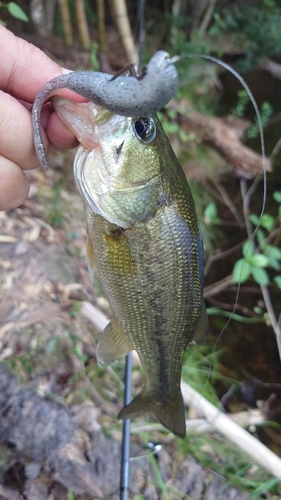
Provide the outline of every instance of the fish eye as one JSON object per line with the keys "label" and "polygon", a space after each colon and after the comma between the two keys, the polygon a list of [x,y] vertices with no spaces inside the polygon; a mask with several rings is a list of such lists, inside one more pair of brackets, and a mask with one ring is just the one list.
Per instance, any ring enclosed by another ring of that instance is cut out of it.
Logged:
{"label": "fish eye", "polygon": [[145,143],[146,144],[150,143],[155,137],[156,135],[156,129],[154,121],[151,117],[140,117],[135,120],[135,121],[133,125],[133,129],[136,136],[140,141]]}

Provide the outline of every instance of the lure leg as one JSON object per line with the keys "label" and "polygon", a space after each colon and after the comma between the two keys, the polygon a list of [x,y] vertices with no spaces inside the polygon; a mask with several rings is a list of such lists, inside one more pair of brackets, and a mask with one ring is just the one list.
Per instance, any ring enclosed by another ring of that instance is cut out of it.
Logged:
{"label": "lure leg", "polygon": [[143,79],[143,77],[147,74],[147,70],[145,65],[141,73],[141,75],[138,70],[138,66],[134,64],[129,64],[120,70],[112,77],[110,81],[114,81],[117,77],[122,75],[123,73],[127,71],[131,71],[132,75],[139,81]]}

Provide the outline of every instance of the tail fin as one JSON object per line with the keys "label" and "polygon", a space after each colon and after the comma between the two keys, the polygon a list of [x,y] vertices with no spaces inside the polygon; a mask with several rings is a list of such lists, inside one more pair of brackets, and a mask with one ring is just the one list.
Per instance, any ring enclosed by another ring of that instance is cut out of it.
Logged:
{"label": "tail fin", "polygon": [[152,396],[143,391],[135,397],[130,404],[123,408],[118,415],[118,418],[122,419],[131,418],[147,413],[151,414],[155,418],[163,425],[179,437],[184,438],[186,433],[185,413],[181,391],[179,391],[178,396],[175,400],[170,401],[166,404],[155,401]]}

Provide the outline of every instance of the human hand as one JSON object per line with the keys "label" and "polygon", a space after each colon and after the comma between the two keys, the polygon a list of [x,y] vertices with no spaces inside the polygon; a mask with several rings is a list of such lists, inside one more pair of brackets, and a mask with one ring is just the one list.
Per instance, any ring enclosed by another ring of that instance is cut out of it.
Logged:
{"label": "human hand", "polygon": [[[0,77],[0,210],[5,210],[17,207],[25,200],[29,191],[29,180],[23,171],[38,167],[39,163],[34,149],[31,112],[34,99],[39,90],[46,82],[59,75],[68,72],[50,59],[39,49],[25,41],[15,36],[9,31],[0,25],[0,38],[1,42],[0,61],[1,72]],[[63,124],[49,103],[43,109],[41,122],[43,129],[43,139],[47,151],[53,146],[59,149],[67,149],[77,145],[76,139]]]}

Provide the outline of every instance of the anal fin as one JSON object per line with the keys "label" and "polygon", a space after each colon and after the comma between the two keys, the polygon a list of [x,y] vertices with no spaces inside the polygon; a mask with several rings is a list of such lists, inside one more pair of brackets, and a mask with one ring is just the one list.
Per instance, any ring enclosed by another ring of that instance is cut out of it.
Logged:
{"label": "anal fin", "polygon": [[102,332],[98,343],[97,354],[98,363],[102,366],[107,365],[119,358],[126,355],[134,349],[130,341],[122,330],[116,322],[111,321]]}

